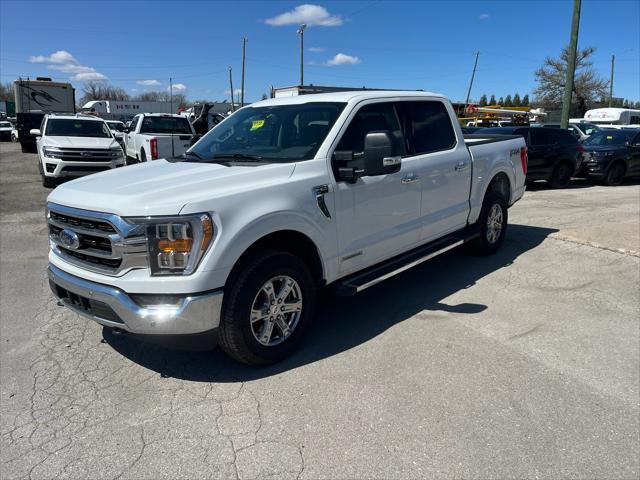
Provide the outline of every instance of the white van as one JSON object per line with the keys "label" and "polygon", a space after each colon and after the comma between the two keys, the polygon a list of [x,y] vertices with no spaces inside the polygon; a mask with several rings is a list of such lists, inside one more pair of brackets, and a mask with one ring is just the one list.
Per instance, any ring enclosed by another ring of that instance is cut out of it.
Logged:
{"label": "white van", "polygon": [[636,110],[620,108],[600,108],[589,110],[585,113],[584,118],[587,121],[602,126],[602,125],[623,126],[640,126],[640,110]]}

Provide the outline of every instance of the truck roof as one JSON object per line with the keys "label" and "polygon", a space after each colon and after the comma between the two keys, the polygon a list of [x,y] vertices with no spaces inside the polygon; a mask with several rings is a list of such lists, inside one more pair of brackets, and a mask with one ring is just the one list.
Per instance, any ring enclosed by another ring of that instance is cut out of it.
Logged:
{"label": "truck roof", "polygon": [[146,113],[144,112],[140,114],[146,117],[168,117],[187,118],[182,115],[178,114],[162,113]]}
{"label": "truck roof", "polygon": [[353,102],[371,99],[382,98],[415,97],[425,97],[447,99],[444,95],[436,93],[419,91],[385,90],[370,91],[352,91],[302,95],[297,96],[273,98],[254,103],[250,106],[265,106],[295,104],[299,104],[313,102]]}
{"label": "truck roof", "polygon": [[93,121],[98,121],[103,122],[104,120],[102,118],[91,115],[81,113],[71,114],[67,114],[51,113],[46,116],[50,118],[63,119],[79,119]]}

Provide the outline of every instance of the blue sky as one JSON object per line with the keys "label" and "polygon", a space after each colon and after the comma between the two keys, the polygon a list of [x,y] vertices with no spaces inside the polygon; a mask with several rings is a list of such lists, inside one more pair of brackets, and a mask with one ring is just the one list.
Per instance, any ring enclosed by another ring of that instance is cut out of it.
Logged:
{"label": "blue sky", "polygon": [[[560,0],[533,1],[354,1],[304,2],[274,1],[198,2],[157,0],[144,2],[120,1],[35,2],[0,0],[0,78],[4,83],[19,76],[47,76],[72,81],[80,93],[83,79],[104,77],[133,94],[152,89],[166,89],[170,78],[191,99],[228,99],[228,65],[233,66],[234,88],[240,87],[241,37],[247,36],[246,99],[252,102],[268,91],[269,85],[286,86],[299,83],[299,38],[295,31],[302,18],[309,24],[305,34],[305,84],[421,89],[443,93],[457,101],[465,98],[476,49],[481,52],[472,98],[482,95],[532,94],[535,84],[533,73],[547,55],[556,56],[569,39],[573,2]],[[611,54],[616,54],[614,96],[640,100],[640,0],[583,0],[579,46],[595,46],[594,68],[608,79]]]}

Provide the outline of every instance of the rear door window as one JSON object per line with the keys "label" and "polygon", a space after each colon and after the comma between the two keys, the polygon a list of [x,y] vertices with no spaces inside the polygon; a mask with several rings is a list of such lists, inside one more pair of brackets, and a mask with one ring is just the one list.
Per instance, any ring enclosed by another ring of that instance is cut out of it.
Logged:
{"label": "rear door window", "polygon": [[398,102],[398,108],[403,119],[403,124],[407,138],[410,154],[425,154],[452,149],[456,144],[456,138],[449,114],[444,104],[439,101],[414,101],[410,102]]}
{"label": "rear door window", "polygon": [[540,128],[530,129],[530,137],[532,146],[540,146],[551,145],[557,142],[554,136],[555,130]]}

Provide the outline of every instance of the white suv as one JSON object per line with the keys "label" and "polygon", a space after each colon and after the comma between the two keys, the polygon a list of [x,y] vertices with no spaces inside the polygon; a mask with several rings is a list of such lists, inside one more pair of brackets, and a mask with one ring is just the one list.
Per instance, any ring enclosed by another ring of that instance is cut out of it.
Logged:
{"label": "white suv", "polygon": [[72,115],[55,115],[51,114],[44,118],[41,129],[34,129],[29,132],[37,137],[37,150],[39,158],[39,170],[42,177],[43,186],[50,188],[55,187],[57,179],[68,177],[77,177],[126,165],[124,153],[105,121],[99,118],[80,114]]}

